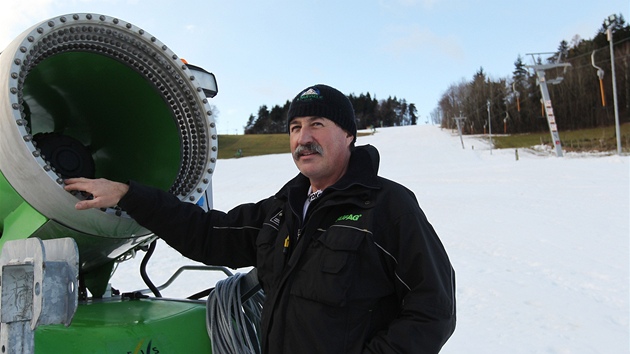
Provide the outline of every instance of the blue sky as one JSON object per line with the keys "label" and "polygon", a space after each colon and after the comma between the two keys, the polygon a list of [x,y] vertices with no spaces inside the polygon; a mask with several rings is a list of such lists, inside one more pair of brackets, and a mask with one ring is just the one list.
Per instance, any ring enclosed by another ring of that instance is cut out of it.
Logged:
{"label": "blue sky", "polygon": [[[12,39],[34,24],[63,14],[89,12],[117,17],[142,28],[170,47],[179,56],[214,73],[218,79],[219,93],[212,101],[219,111],[217,125],[219,133],[240,133],[250,114],[256,114],[261,105],[281,105],[310,84],[323,83],[336,87],[347,94],[370,93],[380,99],[396,96],[416,105],[421,122],[425,121],[443,93],[450,85],[469,79],[481,66],[493,79],[511,76],[516,58],[527,53],[555,51],[562,39],[570,42],[576,36],[591,40],[607,15],[621,13],[628,20],[629,0],[584,1],[554,0],[530,0],[526,2],[499,0],[474,1],[454,0],[314,0],[307,2],[282,0],[254,1],[206,0],[202,1],[88,0],[63,1],[23,0],[1,3],[0,8],[0,48],[4,49]],[[593,78],[598,79],[594,68]]]}

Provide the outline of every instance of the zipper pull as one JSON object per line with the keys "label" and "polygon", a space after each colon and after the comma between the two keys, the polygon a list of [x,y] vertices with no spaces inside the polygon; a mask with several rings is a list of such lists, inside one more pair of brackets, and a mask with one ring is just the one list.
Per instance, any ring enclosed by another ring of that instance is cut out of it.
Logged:
{"label": "zipper pull", "polygon": [[286,255],[287,255],[290,244],[290,238],[288,234],[284,241],[283,254]]}

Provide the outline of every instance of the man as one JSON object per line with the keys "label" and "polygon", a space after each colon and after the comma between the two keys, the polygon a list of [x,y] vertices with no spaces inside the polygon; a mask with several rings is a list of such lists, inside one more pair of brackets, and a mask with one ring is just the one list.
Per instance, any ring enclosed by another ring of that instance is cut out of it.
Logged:
{"label": "man", "polygon": [[377,176],[379,157],[373,146],[354,147],[357,131],[353,108],[347,97],[333,87],[316,85],[303,90],[293,100],[288,111],[288,125],[292,155],[300,173],[273,196],[254,204],[243,204],[226,213],[214,210],[207,212],[194,205],[182,202],[168,193],[132,182],[125,184],[103,180],[67,179],[65,189],[89,192],[95,198],[78,202],[77,209],[119,205],[139,223],[149,229],[187,257],[208,264],[236,267],[255,266],[266,297],[262,317],[262,350],[266,353],[437,353],[455,329],[454,273],[442,244],[421,210],[413,193],[399,184]]}

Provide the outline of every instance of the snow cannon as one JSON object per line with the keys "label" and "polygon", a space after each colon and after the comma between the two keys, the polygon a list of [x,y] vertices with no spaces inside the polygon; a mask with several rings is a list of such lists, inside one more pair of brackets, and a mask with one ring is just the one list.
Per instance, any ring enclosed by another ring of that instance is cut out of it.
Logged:
{"label": "snow cannon", "polygon": [[98,297],[105,291],[115,261],[154,240],[156,236],[139,225],[118,207],[99,210],[76,211],[74,206],[79,199],[91,197],[80,193],[70,194],[63,189],[65,179],[71,177],[105,178],[122,182],[133,180],[169,191],[184,201],[196,203],[208,193],[217,157],[217,136],[209,100],[218,92],[214,75],[181,59],[152,35],[132,24],[116,18],[98,14],[78,13],[51,18],[35,25],[14,39],[0,55],[0,248],[6,241],[33,238],[45,240],[70,237],[75,240],[79,251],[79,275],[93,296]]}

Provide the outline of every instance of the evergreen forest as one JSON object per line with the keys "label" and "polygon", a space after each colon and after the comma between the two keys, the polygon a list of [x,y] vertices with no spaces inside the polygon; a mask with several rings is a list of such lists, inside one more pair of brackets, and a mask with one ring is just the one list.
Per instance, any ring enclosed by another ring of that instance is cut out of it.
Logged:
{"label": "evergreen forest", "polygon": [[562,39],[555,53],[530,54],[528,59],[520,55],[515,59],[513,75],[508,78],[493,79],[481,68],[473,75],[471,80],[453,84],[444,92],[430,116],[432,122],[446,128],[456,128],[456,118],[463,117],[462,132],[466,134],[486,133],[490,127],[493,132],[512,134],[537,132],[549,130],[535,67],[543,68],[558,130],[563,131],[611,126],[615,124],[610,46],[607,36],[607,30],[610,26],[613,36],[613,46],[619,119],[621,124],[629,121],[630,105],[630,28],[621,15],[617,15],[617,20],[607,27],[605,19],[593,39],[584,40],[576,36],[569,43]]}
{"label": "evergreen forest", "polygon": [[[356,121],[358,129],[364,129],[372,127],[382,127],[408,125],[416,125],[418,119],[416,106],[412,103],[407,103],[406,99],[398,99],[395,97],[389,97],[383,100],[378,100],[369,93],[357,96],[353,94],[347,95],[354,108]],[[287,133],[286,119],[290,104],[288,100],[283,106],[275,105],[270,109],[265,105],[261,106],[256,116],[251,114],[244,129],[244,134],[262,134],[283,133]]]}

